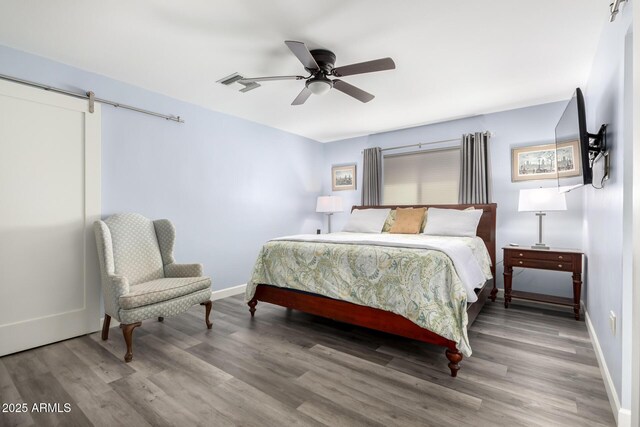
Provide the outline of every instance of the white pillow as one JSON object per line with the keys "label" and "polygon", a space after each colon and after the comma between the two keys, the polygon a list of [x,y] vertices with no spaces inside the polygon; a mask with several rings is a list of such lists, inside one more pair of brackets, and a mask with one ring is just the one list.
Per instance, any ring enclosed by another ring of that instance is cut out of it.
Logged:
{"label": "white pillow", "polygon": [[423,234],[428,235],[471,237],[476,236],[477,227],[484,210],[463,210],[451,209],[429,208],[427,212],[428,219]]}
{"label": "white pillow", "polygon": [[384,224],[391,209],[354,209],[352,212],[346,225],[344,226],[343,231],[348,232],[373,233],[381,233]]}

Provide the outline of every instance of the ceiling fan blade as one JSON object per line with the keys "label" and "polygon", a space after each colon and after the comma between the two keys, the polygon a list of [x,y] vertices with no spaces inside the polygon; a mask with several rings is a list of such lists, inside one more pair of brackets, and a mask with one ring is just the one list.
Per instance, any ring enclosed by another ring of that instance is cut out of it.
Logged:
{"label": "ceiling fan blade", "polygon": [[389,57],[355,64],[338,67],[332,70],[332,74],[337,77],[381,71],[395,69],[395,62]]}
{"label": "ceiling fan blade", "polygon": [[357,87],[345,82],[341,80],[333,80],[333,88],[334,88],[364,103],[368,102],[375,98],[375,96]]}
{"label": "ceiling fan blade", "polygon": [[291,105],[300,105],[305,103],[312,93],[309,89],[305,86],[302,90],[294,100]]}
{"label": "ceiling fan blade", "polygon": [[291,80],[302,80],[306,78],[303,76],[265,76],[263,77],[249,77],[240,79],[239,81],[248,83],[251,82],[268,81]]}
{"label": "ceiling fan blade", "polygon": [[318,70],[319,66],[304,43],[297,41],[285,41],[285,43],[307,70]]}

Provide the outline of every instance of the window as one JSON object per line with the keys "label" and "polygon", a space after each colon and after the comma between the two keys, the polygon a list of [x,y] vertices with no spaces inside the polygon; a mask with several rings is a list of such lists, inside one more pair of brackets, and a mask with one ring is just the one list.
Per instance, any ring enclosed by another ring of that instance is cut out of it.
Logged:
{"label": "window", "polygon": [[395,155],[384,156],[383,163],[384,178],[383,189],[383,203],[391,205],[398,204],[458,204],[460,165],[460,149],[456,147],[452,149],[435,150]]}

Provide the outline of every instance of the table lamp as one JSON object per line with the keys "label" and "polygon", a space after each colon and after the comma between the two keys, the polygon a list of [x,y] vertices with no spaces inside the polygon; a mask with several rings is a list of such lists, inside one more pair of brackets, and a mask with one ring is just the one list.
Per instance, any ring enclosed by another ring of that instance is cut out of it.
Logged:
{"label": "table lamp", "polygon": [[328,217],[328,232],[331,233],[331,215],[336,212],[343,212],[342,198],[338,196],[319,196],[317,199],[316,212],[322,213],[326,213]]}
{"label": "table lamp", "polygon": [[537,189],[524,189],[520,190],[518,211],[523,212],[535,212],[539,219],[538,228],[538,243],[530,247],[537,249],[549,249],[549,247],[542,242],[542,219],[546,211],[562,211],[567,209],[565,193],[559,193],[557,188],[539,188]]}

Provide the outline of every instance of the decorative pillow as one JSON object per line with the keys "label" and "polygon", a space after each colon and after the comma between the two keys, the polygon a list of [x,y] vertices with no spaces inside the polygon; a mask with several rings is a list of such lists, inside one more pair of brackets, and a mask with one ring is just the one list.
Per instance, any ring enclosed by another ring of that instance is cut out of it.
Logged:
{"label": "decorative pillow", "polygon": [[[425,212],[424,220],[421,227],[420,232],[420,233],[424,233],[424,232],[427,222],[428,215],[426,214],[429,212]],[[471,210],[475,210],[475,207],[472,206],[464,209],[466,211]]]}
{"label": "decorative pillow", "polygon": [[427,212],[428,220],[424,232],[425,235],[456,236],[465,237],[472,237],[476,236],[477,227],[484,210],[465,210],[449,209],[429,208]]}
{"label": "decorative pillow", "polygon": [[425,213],[423,221],[420,228],[420,233],[423,233],[425,229],[427,221],[428,216],[427,213],[429,212],[425,211]]}
{"label": "decorative pillow", "polygon": [[344,226],[343,231],[348,232],[373,233],[380,233],[388,215],[389,215],[390,209],[354,209],[352,212],[346,225]]}
{"label": "decorative pillow", "polygon": [[382,232],[389,232],[394,223],[396,219],[396,209],[392,209],[389,213],[387,217],[383,226]]}
{"label": "decorative pillow", "polygon": [[390,233],[399,234],[418,234],[422,225],[426,209],[422,208],[409,209],[397,208],[396,211],[396,220],[390,229]]}

